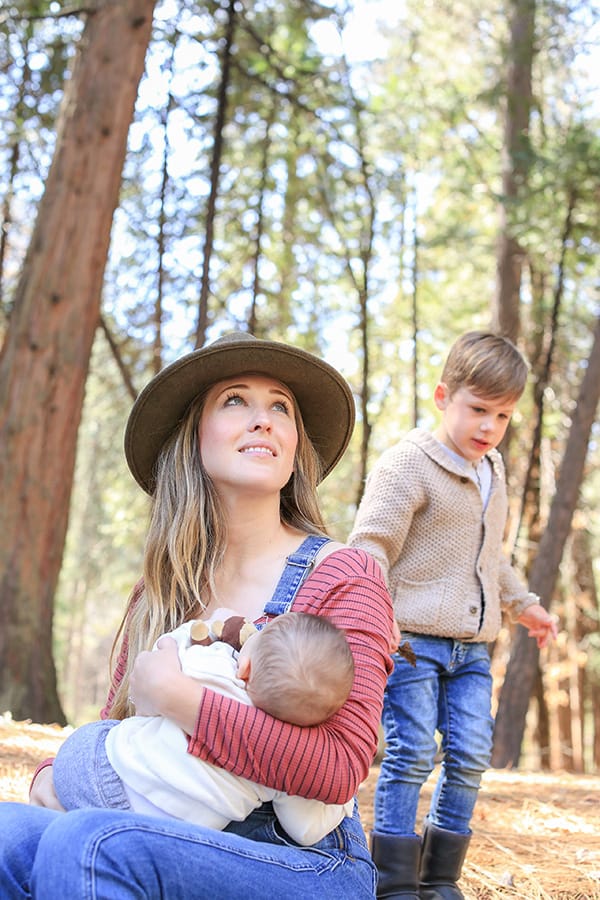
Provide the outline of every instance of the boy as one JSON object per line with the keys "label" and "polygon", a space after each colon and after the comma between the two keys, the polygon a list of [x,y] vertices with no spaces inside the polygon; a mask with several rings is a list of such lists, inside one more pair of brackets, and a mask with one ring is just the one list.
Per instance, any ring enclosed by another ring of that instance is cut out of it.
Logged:
{"label": "boy", "polygon": [[[499,633],[502,611],[525,626],[541,648],[557,633],[554,620],[520,582],[501,552],[507,505],[504,469],[498,447],[527,381],[527,363],[507,338],[484,332],[468,332],[453,344],[433,396],[442,420],[433,434],[417,427],[382,455],[369,477],[348,544],[365,549],[380,563],[394,602],[396,620],[416,657],[416,665],[398,655],[387,685],[383,713],[386,748],[376,789],[372,854],[379,871],[378,897],[456,900],[464,896],[457,886],[470,838],[470,822],[483,772],[489,765],[492,737],[490,660],[487,645]],[[441,735],[444,758],[422,838],[414,832],[420,789],[434,768],[436,729]]]}
{"label": "boy", "polygon": [[[132,716],[121,721],[109,720],[88,724],[76,730],[61,747],[53,765],[56,794],[66,809],[94,806],[129,809],[153,815],[169,815],[221,830],[232,820],[242,821],[262,803],[270,800],[283,828],[296,843],[308,846],[320,840],[353,812],[353,800],[341,806],[291,796],[253,783],[188,754],[186,735],[173,721],[156,716]],[[183,670],[213,689],[264,710],[276,717],[300,725],[315,725],[327,720],[343,705],[351,691],[354,677],[353,657],[343,631],[324,617],[304,613],[290,612],[278,616],[246,639],[239,651],[219,639],[207,646],[191,643],[192,621],[184,624],[168,635],[177,641]],[[210,621],[230,612],[219,608]]]}

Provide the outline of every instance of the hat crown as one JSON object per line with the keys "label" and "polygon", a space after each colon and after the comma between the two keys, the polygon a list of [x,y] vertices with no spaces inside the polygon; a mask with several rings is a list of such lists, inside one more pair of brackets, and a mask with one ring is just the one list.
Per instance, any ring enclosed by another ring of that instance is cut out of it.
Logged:
{"label": "hat crown", "polygon": [[207,349],[209,347],[214,348],[228,344],[240,342],[251,342],[249,341],[257,342],[260,340],[249,332],[233,331],[224,334],[209,345],[205,345],[203,349]]}

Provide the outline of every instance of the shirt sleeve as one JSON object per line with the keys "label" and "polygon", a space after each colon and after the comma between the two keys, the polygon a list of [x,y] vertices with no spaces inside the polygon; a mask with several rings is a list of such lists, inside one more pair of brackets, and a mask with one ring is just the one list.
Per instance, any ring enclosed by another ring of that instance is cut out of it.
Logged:
{"label": "shirt sleeve", "polygon": [[380,568],[370,555],[359,549],[344,548],[328,555],[303,584],[293,605],[293,610],[327,616],[345,632],[354,657],[355,679],[350,697],[340,711],[322,725],[301,727],[275,719],[259,709],[246,706],[207,689],[202,699],[195,729],[188,742],[189,753],[240,776],[278,790],[327,803],[344,804],[351,798],[367,775],[377,749],[384,687],[393,665],[389,650],[393,616],[392,605]]}
{"label": "shirt sleeve", "polygon": [[[107,699],[105,705],[100,712],[100,719],[106,719],[111,717],[111,709],[115,694],[124,676],[126,670],[128,655],[128,642],[127,625],[126,625],[122,640],[118,658],[111,678],[111,682]],[[143,591],[143,580],[140,579],[134,587],[129,600],[126,616],[128,617],[134,607],[137,603],[141,596]]]}

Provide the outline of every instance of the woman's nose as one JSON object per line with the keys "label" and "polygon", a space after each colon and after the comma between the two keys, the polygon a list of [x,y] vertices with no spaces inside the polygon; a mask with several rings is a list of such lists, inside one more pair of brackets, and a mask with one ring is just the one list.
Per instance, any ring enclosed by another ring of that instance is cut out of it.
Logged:
{"label": "woman's nose", "polygon": [[271,426],[271,420],[267,410],[265,409],[257,409],[253,414],[250,423],[249,430],[254,431],[259,430],[268,430]]}

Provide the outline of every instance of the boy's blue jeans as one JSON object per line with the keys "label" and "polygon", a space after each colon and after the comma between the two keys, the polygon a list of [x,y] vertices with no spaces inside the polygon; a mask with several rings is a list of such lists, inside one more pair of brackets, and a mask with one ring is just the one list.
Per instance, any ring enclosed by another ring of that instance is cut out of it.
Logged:
{"label": "boy's blue jeans", "polygon": [[488,767],[491,753],[493,724],[491,706],[492,681],[488,648],[486,643],[467,643],[447,638],[403,633],[403,639],[408,639],[417,658],[416,667],[396,653],[394,670],[388,680],[384,701],[383,724],[386,748],[375,793],[374,827],[377,832],[401,835],[414,835],[420,790],[433,769],[437,750],[436,729],[441,734],[443,757],[440,776],[434,791],[428,817],[433,824],[456,833],[468,834],[482,774]]}
{"label": "boy's blue jeans", "polygon": [[83,809],[64,813],[18,803],[0,803],[0,897],[4,900],[217,900],[281,900],[337,900],[345,896],[358,900],[374,900],[376,875],[355,805],[355,817],[344,819],[340,826],[313,847],[299,847],[288,840],[282,832],[268,803],[242,821],[220,832],[169,818],[152,817],[121,810]]}

